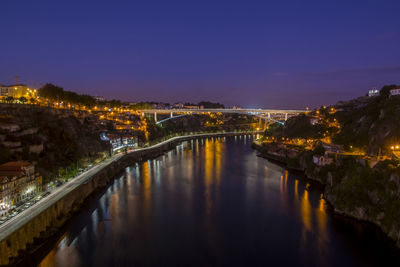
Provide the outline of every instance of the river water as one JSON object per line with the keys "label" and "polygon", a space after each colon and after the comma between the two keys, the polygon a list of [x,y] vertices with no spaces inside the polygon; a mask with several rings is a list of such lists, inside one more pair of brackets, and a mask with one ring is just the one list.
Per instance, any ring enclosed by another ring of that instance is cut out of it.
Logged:
{"label": "river water", "polygon": [[256,152],[250,147],[252,140],[251,136],[200,139],[185,142],[159,158],[128,167],[104,192],[90,202],[65,228],[58,240],[52,241],[30,257],[29,262],[41,266],[140,266],[147,265],[180,266],[184,265],[207,266],[223,265],[234,266],[306,266],[376,266],[391,262],[399,267],[399,253],[376,227],[334,215],[321,197],[321,191],[318,185],[312,184],[310,190],[306,190],[307,181],[283,167],[256,156]]}

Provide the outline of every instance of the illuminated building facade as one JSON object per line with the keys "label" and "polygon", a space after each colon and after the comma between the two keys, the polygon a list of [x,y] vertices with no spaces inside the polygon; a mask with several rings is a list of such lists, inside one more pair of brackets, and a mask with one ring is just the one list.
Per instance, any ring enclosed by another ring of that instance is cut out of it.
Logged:
{"label": "illuminated building facade", "polygon": [[0,83],[0,96],[4,98],[9,97],[18,98],[23,97],[27,98],[36,97],[37,93],[37,90],[28,88],[27,86],[22,84],[10,85],[1,85]]}
{"label": "illuminated building facade", "polygon": [[31,197],[40,192],[42,183],[42,177],[36,172],[33,164],[28,162],[20,161],[13,161],[15,162],[10,162],[0,165],[0,212],[8,209],[14,205]]}

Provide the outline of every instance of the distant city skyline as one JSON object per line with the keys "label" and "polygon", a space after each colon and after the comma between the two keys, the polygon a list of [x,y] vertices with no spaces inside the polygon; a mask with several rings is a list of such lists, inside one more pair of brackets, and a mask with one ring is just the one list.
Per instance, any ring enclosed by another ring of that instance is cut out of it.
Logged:
{"label": "distant city skyline", "polygon": [[14,76],[19,75],[19,82],[35,87],[45,83],[52,83],[72,91],[125,101],[190,102],[196,103],[203,100],[223,103],[227,106],[237,105],[247,108],[300,108],[326,105],[364,95],[374,87],[378,89],[387,84],[400,84],[400,22],[398,18],[399,1],[337,1],[330,3],[318,1],[256,1],[251,4],[247,1],[176,1],[130,2],[120,1],[94,4],[71,1],[61,3],[50,1],[33,2],[27,1],[1,3],[0,29],[5,40],[0,43],[0,84],[10,84],[15,82]]}

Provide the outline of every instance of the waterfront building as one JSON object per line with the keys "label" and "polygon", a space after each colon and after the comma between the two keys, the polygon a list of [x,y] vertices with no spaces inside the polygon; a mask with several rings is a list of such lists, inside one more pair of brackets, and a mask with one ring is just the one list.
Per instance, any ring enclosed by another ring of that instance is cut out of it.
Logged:
{"label": "waterfront building", "polygon": [[138,138],[137,136],[127,135],[122,135],[124,136],[113,134],[103,134],[102,140],[106,140],[110,142],[113,151],[126,147],[137,147],[138,145]]}
{"label": "waterfront building", "polygon": [[41,190],[42,184],[42,178],[39,173],[35,172],[35,168],[34,164],[28,162],[22,161],[13,161],[0,165],[0,213],[6,211],[14,205],[27,199],[42,191]]}
{"label": "waterfront building", "polygon": [[122,145],[130,147],[137,147],[138,145],[138,141],[136,136],[133,136],[127,135],[122,137]]}
{"label": "waterfront building", "polygon": [[107,138],[108,138],[112,147],[113,151],[118,149],[121,148],[122,144],[121,137],[117,135],[111,134],[107,134]]}

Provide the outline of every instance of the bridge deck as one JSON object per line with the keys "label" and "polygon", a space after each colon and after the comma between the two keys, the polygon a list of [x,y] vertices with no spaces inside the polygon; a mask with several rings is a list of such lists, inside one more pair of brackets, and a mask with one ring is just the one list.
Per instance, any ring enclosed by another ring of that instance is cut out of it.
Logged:
{"label": "bridge deck", "polygon": [[283,110],[271,109],[145,109],[143,110],[137,110],[138,112],[145,113],[169,114],[172,112],[173,113],[208,113],[206,112],[215,113],[236,113],[247,114],[256,113],[285,114],[289,114],[293,113],[296,114],[308,112],[307,110],[287,110],[281,109]]}

